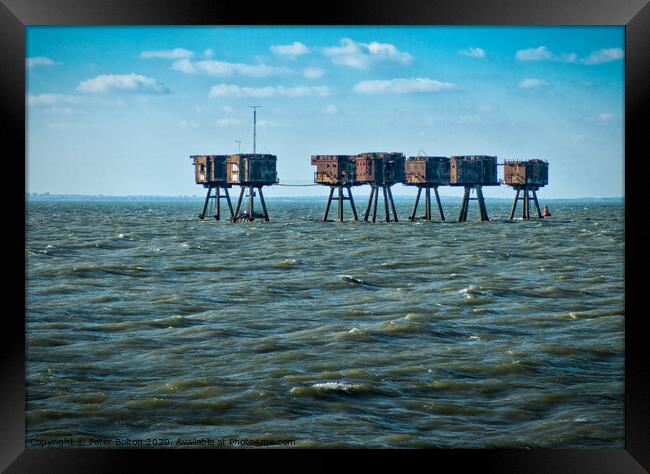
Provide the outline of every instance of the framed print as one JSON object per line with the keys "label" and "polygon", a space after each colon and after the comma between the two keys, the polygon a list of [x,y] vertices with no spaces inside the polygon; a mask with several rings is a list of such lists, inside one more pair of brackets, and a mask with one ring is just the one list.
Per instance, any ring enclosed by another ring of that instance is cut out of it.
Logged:
{"label": "framed print", "polygon": [[272,4],[255,7],[229,2],[2,1],[2,103],[11,189],[6,230],[16,247],[24,243],[24,258],[12,251],[2,365],[3,454],[0,466],[8,471],[114,472],[196,458],[239,467],[256,458],[329,456],[332,449],[384,458],[416,456],[450,469],[471,461],[496,472],[643,472],[648,469],[647,351],[643,324],[643,189],[650,8],[645,1],[535,2],[329,2],[316,12]]}

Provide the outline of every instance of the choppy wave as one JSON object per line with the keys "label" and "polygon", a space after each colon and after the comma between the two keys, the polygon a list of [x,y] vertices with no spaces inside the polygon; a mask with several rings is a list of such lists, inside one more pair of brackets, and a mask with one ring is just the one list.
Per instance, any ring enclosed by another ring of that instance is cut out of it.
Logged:
{"label": "choppy wave", "polygon": [[[459,206],[444,209],[449,221],[381,224],[320,222],[324,202],[312,200],[268,199],[271,222],[236,224],[195,219],[202,202],[28,202],[26,254],[27,270],[27,437],[143,438],[149,436],[263,437],[296,438],[300,446],[441,447],[623,447],[624,359],[623,205],[607,203],[552,203],[553,218],[540,221],[508,221],[510,202],[488,201],[491,222],[453,222]],[[397,198],[398,213],[408,215],[413,201]]]}

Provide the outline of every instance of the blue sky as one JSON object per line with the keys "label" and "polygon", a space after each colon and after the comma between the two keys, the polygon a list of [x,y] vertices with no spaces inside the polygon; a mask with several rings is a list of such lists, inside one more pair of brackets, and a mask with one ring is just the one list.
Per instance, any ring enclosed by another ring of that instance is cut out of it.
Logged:
{"label": "blue sky", "polygon": [[[311,154],[354,154],[366,151],[399,151],[410,157],[421,152],[438,156],[483,154],[499,156],[499,160],[540,158],[550,162],[549,186],[540,192],[547,197],[624,196],[624,27],[27,27],[27,192],[128,195],[133,194],[184,195],[203,193],[194,183],[189,155],[236,153],[240,139],[242,152],[252,152],[252,116],[248,105],[262,105],[258,113],[258,152],[277,154],[280,181],[286,183],[310,182],[314,173],[309,161]],[[324,187],[272,187],[265,195],[325,194]],[[504,186],[486,190],[486,196],[511,197],[512,191]],[[411,194],[414,190],[397,185],[394,194]],[[443,188],[442,195],[460,195],[460,189]]]}

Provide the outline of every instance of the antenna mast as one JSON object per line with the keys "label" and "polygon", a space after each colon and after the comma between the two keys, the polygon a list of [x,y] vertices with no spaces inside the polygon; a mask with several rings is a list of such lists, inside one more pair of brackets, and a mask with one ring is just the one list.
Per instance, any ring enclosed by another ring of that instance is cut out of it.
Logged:
{"label": "antenna mast", "polygon": [[253,154],[256,154],[256,112],[257,108],[261,108],[261,106],[260,106],[254,105],[256,106],[248,106],[253,109],[253,124],[254,128],[253,133]]}

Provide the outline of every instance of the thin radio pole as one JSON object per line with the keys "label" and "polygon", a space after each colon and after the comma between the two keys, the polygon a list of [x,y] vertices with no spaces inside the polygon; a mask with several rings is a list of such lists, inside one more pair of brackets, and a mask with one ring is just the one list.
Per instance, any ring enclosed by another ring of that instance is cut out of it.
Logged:
{"label": "thin radio pole", "polygon": [[253,127],[254,125],[253,134],[253,154],[256,154],[256,112],[257,108],[261,108],[261,106],[248,106],[253,109]]}

